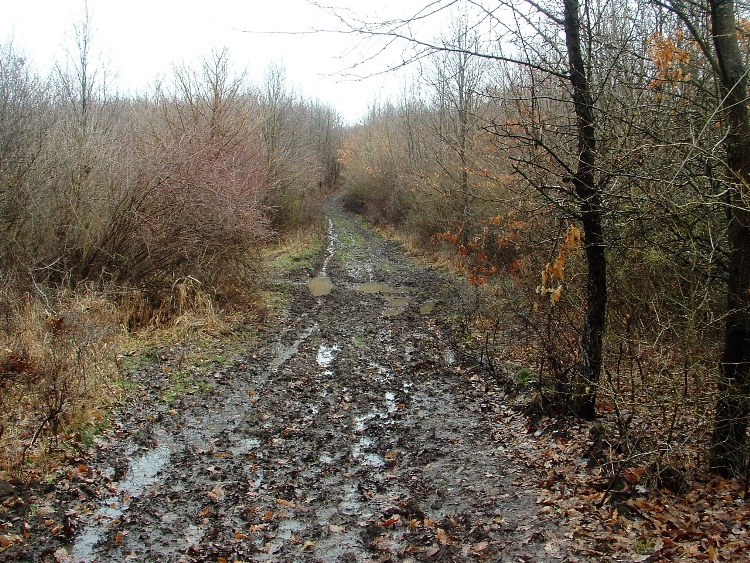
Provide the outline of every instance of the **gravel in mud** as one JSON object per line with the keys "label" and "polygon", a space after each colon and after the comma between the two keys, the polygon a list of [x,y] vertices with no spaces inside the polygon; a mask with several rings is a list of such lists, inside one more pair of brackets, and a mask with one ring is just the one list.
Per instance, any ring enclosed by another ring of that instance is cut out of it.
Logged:
{"label": "gravel in mud", "polygon": [[123,408],[89,464],[94,475],[87,486],[96,494],[73,495],[54,510],[73,514],[68,537],[42,552],[29,545],[9,548],[3,555],[11,560],[86,561],[342,561],[568,561],[564,526],[551,519],[539,520],[535,489],[527,486],[526,467],[513,456],[514,448],[523,447],[522,424],[506,425],[496,398],[489,397],[487,383],[458,366],[440,323],[465,299],[459,283],[406,257],[398,245],[385,240],[332,203],[329,210],[329,244],[314,271],[295,271],[276,281],[289,296],[284,313],[260,345],[249,345],[241,360],[195,375],[197,385],[165,399],[169,373],[180,368],[180,350],[166,350],[154,363],[130,374],[141,395]]}

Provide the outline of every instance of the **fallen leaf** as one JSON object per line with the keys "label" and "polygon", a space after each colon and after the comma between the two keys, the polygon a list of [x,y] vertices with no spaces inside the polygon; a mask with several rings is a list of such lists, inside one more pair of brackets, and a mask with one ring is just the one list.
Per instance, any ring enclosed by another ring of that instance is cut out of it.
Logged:
{"label": "fallen leaf", "polygon": [[225,496],[225,492],[223,488],[218,485],[216,485],[207,493],[210,498],[216,501],[220,501],[224,500]]}
{"label": "fallen leaf", "polygon": [[6,534],[4,535],[0,535],[0,549],[4,549],[15,543],[22,543],[22,539],[20,535],[14,534]]}
{"label": "fallen leaf", "polygon": [[329,525],[329,531],[332,533],[344,533],[346,529],[342,526],[336,525]]}
{"label": "fallen leaf", "polygon": [[449,542],[449,537],[445,531],[441,528],[437,528],[436,533],[437,538],[439,543],[442,545],[447,545]]}
{"label": "fallen leaf", "polygon": [[385,552],[396,552],[400,551],[400,547],[395,541],[391,539],[387,536],[380,536],[370,541],[370,546],[378,551]]}
{"label": "fallen leaf", "polygon": [[475,553],[480,553],[484,551],[489,547],[489,543],[485,541],[483,542],[477,543],[470,547],[470,550]]}
{"label": "fallen leaf", "polygon": [[400,517],[398,514],[393,516],[378,523],[377,525],[381,527],[391,526],[391,525],[395,524],[400,521]]}

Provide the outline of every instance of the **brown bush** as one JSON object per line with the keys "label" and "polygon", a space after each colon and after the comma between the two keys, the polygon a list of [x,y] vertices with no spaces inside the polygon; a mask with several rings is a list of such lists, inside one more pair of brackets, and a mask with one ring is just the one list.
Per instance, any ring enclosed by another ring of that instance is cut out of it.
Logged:
{"label": "brown bush", "polygon": [[55,299],[40,299],[25,293],[14,292],[7,286],[1,289],[3,322],[0,328],[0,450],[0,475],[16,474],[21,476],[44,469],[50,453],[56,448],[59,439],[81,425],[91,421],[96,407],[110,400],[113,394],[112,384],[115,372],[115,340],[117,335],[115,309],[109,301],[92,293],[75,297],[61,292]]}

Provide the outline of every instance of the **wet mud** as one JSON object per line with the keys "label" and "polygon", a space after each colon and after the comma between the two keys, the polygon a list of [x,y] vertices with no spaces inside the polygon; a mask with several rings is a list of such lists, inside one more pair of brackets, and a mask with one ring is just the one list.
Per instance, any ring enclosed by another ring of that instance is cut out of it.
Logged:
{"label": "wet mud", "polygon": [[504,428],[498,403],[488,398],[488,383],[476,376],[469,378],[458,364],[441,322],[466,298],[464,285],[407,258],[397,244],[385,240],[333,203],[329,207],[329,242],[314,269],[294,271],[275,282],[289,295],[286,308],[263,342],[251,345],[237,362],[194,374],[194,386],[170,399],[164,396],[170,371],[180,369],[180,350],[168,350],[155,362],[130,373],[139,395],[118,414],[113,429],[101,436],[90,464],[95,469],[98,494],[77,499],[68,508],[76,514],[70,541],[45,555],[51,561],[167,561],[171,562],[224,561],[564,561],[567,555],[557,547],[566,530],[553,520],[538,520],[535,491],[519,486],[526,467],[516,462],[508,443],[519,429]]}

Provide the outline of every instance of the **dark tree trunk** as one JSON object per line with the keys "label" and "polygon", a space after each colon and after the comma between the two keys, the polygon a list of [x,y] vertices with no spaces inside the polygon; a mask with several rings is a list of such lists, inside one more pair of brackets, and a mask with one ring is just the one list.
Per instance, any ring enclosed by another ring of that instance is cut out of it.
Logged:
{"label": "dark tree trunk", "polygon": [[564,0],[564,26],[577,128],[578,145],[577,166],[573,181],[575,192],[579,203],[584,236],[585,254],[588,268],[586,313],[581,342],[581,368],[573,383],[573,408],[576,415],[586,419],[593,419],[595,415],[596,399],[602,364],[602,341],[605,325],[607,297],[607,278],[604,234],[603,229],[601,192],[595,180],[596,148],[595,118],[589,80],[582,53],[580,34],[579,0]]}
{"label": "dark tree trunk", "polygon": [[710,463],[713,470],[725,476],[741,475],[745,471],[747,458],[748,398],[750,387],[750,217],[747,198],[750,175],[750,124],[748,120],[746,71],[738,41],[733,0],[710,0],[712,32],[719,71],[723,102],[723,113],[727,129],[725,144],[728,168],[731,176],[731,203],[729,233],[728,309],[726,319],[724,347],[720,363],[720,377]]}

